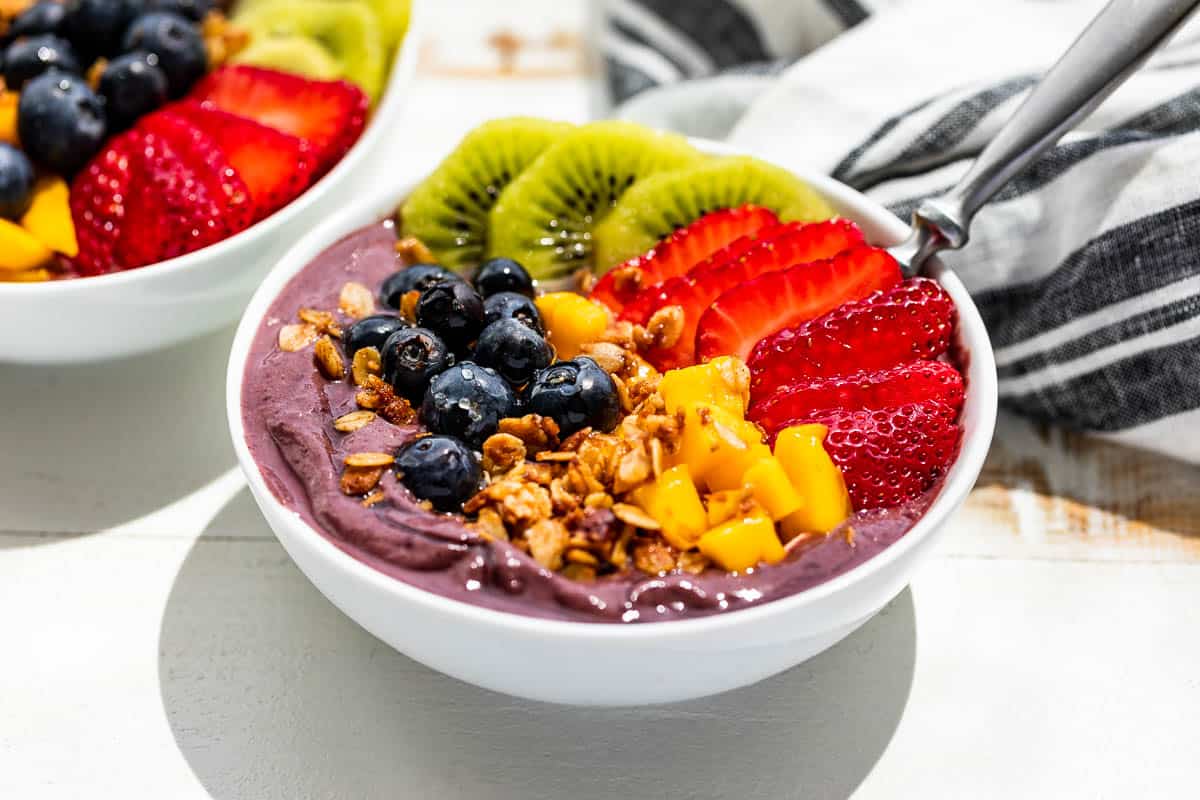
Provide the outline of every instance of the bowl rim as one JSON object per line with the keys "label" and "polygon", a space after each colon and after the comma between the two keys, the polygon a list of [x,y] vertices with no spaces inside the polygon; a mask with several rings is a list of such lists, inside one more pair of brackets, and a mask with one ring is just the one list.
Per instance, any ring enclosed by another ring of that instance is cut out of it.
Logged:
{"label": "bowl rim", "polygon": [[322,193],[351,173],[377,148],[390,126],[386,123],[402,113],[407,97],[408,85],[418,57],[423,26],[425,0],[411,0],[409,26],[394,56],[384,93],[375,107],[361,136],[332,169],[290,203],[235,235],[186,254],[140,267],[101,275],[36,282],[0,282],[0,300],[66,295],[95,288],[116,288],[126,284],[169,278],[177,273],[196,268],[208,260],[235,254],[238,249],[249,242],[270,237],[320,200]]}
{"label": "bowl rim", "polygon": [[[498,626],[513,634],[593,641],[598,640],[685,637],[711,633],[795,612],[841,593],[881,572],[940,530],[973,487],[989,449],[997,416],[997,381],[992,345],[978,311],[957,274],[939,265],[933,274],[954,300],[958,313],[960,336],[970,358],[968,391],[978,399],[978,425],[962,442],[959,453],[937,498],[903,537],[863,563],[819,585],[758,605],[697,618],[637,624],[556,620],[487,608],[427,591],[374,569],[341,549],[298,514],[284,506],[269,489],[246,443],[241,407],[243,375],[252,342],[270,304],[290,279],[327,247],[398,205],[414,186],[406,184],[364,195],[303,237],[282,256],[257,289],[239,323],[231,349],[226,378],[226,412],[237,460],[257,501],[270,505],[262,510],[270,525],[283,524],[319,557],[351,582],[364,581],[394,600],[477,624]],[[887,238],[900,242],[909,227],[878,203],[830,177],[790,169],[849,215],[885,230]],[[692,139],[700,149],[716,155],[754,154],[719,142]]]}

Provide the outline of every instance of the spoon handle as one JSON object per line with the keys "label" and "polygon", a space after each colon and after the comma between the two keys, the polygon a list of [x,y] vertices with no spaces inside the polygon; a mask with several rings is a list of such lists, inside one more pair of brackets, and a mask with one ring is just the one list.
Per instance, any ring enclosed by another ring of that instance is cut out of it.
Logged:
{"label": "spoon handle", "polygon": [[953,189],[941,196],[924,200],[915,211],[911,237],[892,251],[909,275],[918,273],[925,259],[943,248],[957,249],[965,245],[973,216],[993,195],[1098,106],[1145,61],[1158,46],[1183,24],[1200,0],[1111,0],[1047,73]]}

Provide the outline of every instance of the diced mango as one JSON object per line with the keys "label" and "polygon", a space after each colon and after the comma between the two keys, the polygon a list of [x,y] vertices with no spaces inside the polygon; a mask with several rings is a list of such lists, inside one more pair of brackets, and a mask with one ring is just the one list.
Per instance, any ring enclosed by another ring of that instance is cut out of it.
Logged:
{"label": "diced mango", "polygon": [[636,490],[633,497],[634,501],[661,525],[661,533],[668,543],[680,550],[687,550],[695,546],[699,538],[708,527],[706,511],[686,466],[680,465],[663,471],[655,481]]}
{"label": "diced mango", "polygon": [[748,515],[748,509],[743,506],[753,505],[748,492],[743,489],[737,489],[709,493],[705,498],[708,527],[715,527],[739,515]]}
{"label": "diced mango", "polygon": [[741,571],[762,562],[777,563],[785,557],[785,551],[777,536],[774,524],[764,516],[752,516],[732,520],[709,530],[701,536],[698,544],[700,551],[724,569],[730,571]]}
{"label": "diced mango", "polygon": [[69,187],[63,179],[58,177],[47,177],[38,180],[34,187],[32,204],[21,220],[22,226],[42,243],[56,252],[72,258],[79,253],[75,229],[69,205]]}
{"label": "diced mango", "polygon": [[786,428],[778,435],[775,446],[775,455],[803,500],[803,506],[782,520],[781,527],[786,537],[790,538],[806,532],[826,533],[839,525],[853,513],[850,497],[841,471],[825,450],[823,444],[827,431],[826,425],[810,424]]}
{"label": "diced mango", "polygon": [[18,118],[18,109],[19,95],[15,92],[7,92],[0,89],[0,142],[15,145],[19,145],[17,124]]}
{"label": "diced mango", "polygon": [[558,359],[570,359],[580,354],[582,345],[598,341],[608,326],[609,314],[604,307],[572,292],[555,292],[545,294],[537,298],[535,302],[546,328],[548,341],[554,346]]}
{"label": "diced mango", "polygon": [[20,283],[43,282],[51,280],[54,276],[52,272],[44,267],[35,269],[18,272],[7,272],[0,270],[0,282]]}
{"label": "diced mango", "polygon": [[7,220],[0,219],[0,272],[23,272],[43,266],[53,258],[53,252],[31,234],[18,225]]}
{"label": "diced mango", "polygon": [[691,404],[701,404],[722,407],[741,419],[744,415],[749,399],[749,370],[743,362],[733,356],[723,356],[703,364],[667,371],[661,380],[659,389],[668,412],[673,413]]}
{"label": "diced mango", "polygon": [[684,421],[679,450],[674,454],[672,463],[687,465],[694,481],[712,491],[741,488],[745,471],[757,461],[771,455],[770,449],[762,442],[762,433],[754,424],[741,419],[726,409],[717,406],[693,405],[684,408]]}
{"label": "diced mango", "polygon": [[756,502],[763,507],[773,520],[778,521],[796,512],[804,506],[804,500],[792,483],[779,460],[772,456],[758,461],[745,472],[744,483],[751,491]]}

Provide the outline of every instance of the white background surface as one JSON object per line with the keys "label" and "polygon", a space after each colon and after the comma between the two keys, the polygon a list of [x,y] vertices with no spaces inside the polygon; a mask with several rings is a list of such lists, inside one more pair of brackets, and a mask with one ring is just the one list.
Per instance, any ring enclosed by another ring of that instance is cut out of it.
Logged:
{"label": "white background surface", "polygon": [[[68,369],[0,368],[0,798],[573,798],[1185,797],[1195,796],[1200,696],[1200,566],[1194,539],[1126,543],[1055,540],[1058,525],[1022,486],[1007,492],[1002,516],[987,489],[961,513],[945,548],[886,611],[837,647],[780,677],[718,698],[668,707],[583,711],[515,701],[446,679],[389,650],[334,610],[301,576],[275,542],[236,473],[223,421],[222,380],[230,331],[134,362]],[[470,125],[489,116],[522,112],[584,120],[595,106],[594,86],[580,76],[489,80],[444,74],[434,52],[415,89],[408,123],[396,132],[396,156],[380,178],[425,166]],[[531,0],[492,5],[481,1],[440,8],[436,47],[478,49],[499,15],[533,30],[583,29],[582,4]],[[1088,469],[1087,458],[1064,458],[1021,422],[1003,420],[998,443],[1051,469]],[[1162,469],[1139,489],[1152,506],[1164,473],[1186,481],[1196,474]]]}

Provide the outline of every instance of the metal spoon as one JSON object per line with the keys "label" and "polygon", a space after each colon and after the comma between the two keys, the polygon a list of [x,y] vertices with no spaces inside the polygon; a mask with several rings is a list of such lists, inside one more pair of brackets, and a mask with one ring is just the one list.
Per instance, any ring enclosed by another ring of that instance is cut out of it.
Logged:
{"label": "metal spoon", "polygon": [[913,215],[912,230],[907,240],[889,250],[909,277],[920,273],[930,256],[943,249],[960,249],[968,240],[969,227],[976,213],[993,195],[1092,111],[1120,85],[1187,19],[1200,0],[1111,0],[1042,79],[954,188],[945,194],[922,201]]}

